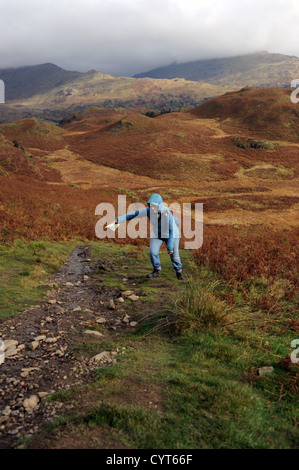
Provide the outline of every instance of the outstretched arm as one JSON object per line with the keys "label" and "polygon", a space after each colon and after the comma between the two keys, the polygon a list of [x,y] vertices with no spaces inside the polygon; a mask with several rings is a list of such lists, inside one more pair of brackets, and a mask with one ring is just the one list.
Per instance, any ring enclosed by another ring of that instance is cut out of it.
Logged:
{"label": "outstretched arm", "polygon": [[149,208],[145,208],[143,209],[134,211],[126,214],[115,219],[115,223],[122,223],[122,222],[131,220],[134,218],[139,217],[137,218],[143,217],[148,215],[148,212]]}

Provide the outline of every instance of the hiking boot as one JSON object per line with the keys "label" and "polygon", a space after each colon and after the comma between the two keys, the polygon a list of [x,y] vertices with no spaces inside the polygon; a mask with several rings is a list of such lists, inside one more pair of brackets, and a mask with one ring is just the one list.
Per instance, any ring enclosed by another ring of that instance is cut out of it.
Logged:
{"label": "hiking boot", "polygon": [[181,272],[176,272],[177,279],[180,280],[184,280],[184,278],[182,272],[180,271]]}
{"label": "hiking boot", "polygon": [[153,272],[147,275],[147,278],[150,278],[159,277],[161,273],[161,270],[158,270],[154,268]]}

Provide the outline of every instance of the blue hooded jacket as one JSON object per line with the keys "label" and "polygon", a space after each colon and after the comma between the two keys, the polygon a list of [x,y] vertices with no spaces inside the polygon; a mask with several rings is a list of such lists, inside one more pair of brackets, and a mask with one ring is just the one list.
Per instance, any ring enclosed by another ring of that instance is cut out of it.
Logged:
{"label": "blue hooded jacket", "polygon": [[174,239],[179,238],[179,234],[178,223],[169,209],[163,204],[162,196],[156,193],[151,196],[147,202],[147,204],[152,204],[158,206],[158,212],[154,213],[149,206],[143,209],[134,211],[117,218],[117,223],[122,223],[122,222],[131,220],[134,218],[138,217],[138,218],[146,216],[150,219],[153,229],[151,233],[151,238],[157,238],[166,242],[167,244],[167,250],[171,252],[174,248]]}

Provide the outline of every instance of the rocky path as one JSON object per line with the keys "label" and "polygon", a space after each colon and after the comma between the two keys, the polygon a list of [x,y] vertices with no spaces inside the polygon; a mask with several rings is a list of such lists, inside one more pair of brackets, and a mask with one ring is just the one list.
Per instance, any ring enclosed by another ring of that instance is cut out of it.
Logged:
{"label": "rocky path", "polygon": [[[132,302],[139,299],[132,290],[123,292],[93,281],[92,272],[106,268],[98,261],[92,260],[89,246],[75,248],[63,268],[51,277],[50,282],[51,289],[42,302],[27,309],[14,318],[6,319],[0,323],[0,336],[2,348],[4,347],[4,361],[0,366],[0,449],[16,447],[21,438],[35,433],[48,422],[60,414],[60,408],[67,405],[46,400],[48,396],[56,392],[85,383],[92,378],[95,368],[113,363],[117,355],[125,352],[120,348],[113,352],[104,351],[91,358],[74,356],[70,347],[76,341],[85,340],[98,342],[117,333],[136,326],[125,313],[121,306],[124,296],[129,297]],[[103,333],[91,328],[101,325]]]}

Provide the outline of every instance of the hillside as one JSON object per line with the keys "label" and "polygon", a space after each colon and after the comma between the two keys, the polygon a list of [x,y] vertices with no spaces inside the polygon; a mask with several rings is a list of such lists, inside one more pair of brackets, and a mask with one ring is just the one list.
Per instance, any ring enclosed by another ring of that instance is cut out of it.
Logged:
{"label": "hillside", "polygon": [[[296,427],[299,376],[298,365],[291,362],[292,342],[298,333],[298,227],[299,221],[297,105],[288,100],[289,89],[249,89],[222,96],[191,110],[169,113],[146,113],[146,109],[89,107],[64,116],[59,125],[31,117],[0,125],[0,336],[5,354],[0,373],[0,448],[33,448],[165,449],[240,448],[297,448]],[[149,239],[128,237],[103,240],[96,237],[95,226],[99,219],[94,210],[101,202],[112,203],[118,216],[118,195],[126,195],[126,211],[132,202],[146,203],[150,195],[159,192],[166,203],[190,204],[181,220],[183,228],[179,247],[185,281],[178,281],[165,246],[161,247],[162,276],[150,279]],[[185,241],[193,240],[195,203],[203,203],[203,244],[200,249],[186,249]]]}
{"label": "hillside", "polygon": [[[35,217],[33,233],[24,228],[26,216],[32,221],[32,210],[41,215],[46,204],[48,230],[59,238],[59,234],[71,234],[73,230],[95,237],[92,224],[93,212],[99,199],[117,202],[117,193],[126,194],[130,200],[144,201],[154,188],[170,201],[195,203],[205,201],[205,221],[211,225],[247,226],[253,224],[280,227],[282,221],[285,226],[295,227],[298,219],[298,195],[296,189],[298,178],[298,131],[297,106],[288,100],[288,89],[249,89],[235,93],[229,93],[187,112],[166,113],[153,118],[138,109],[111,108],[107,109],[93,107],[73,113],[63,119],[60,126],[29,119],[0,126],[0,169],[2,182],[1,197],[3,201],[17,198],[21,222],[10,212],[4,213],[2,221],[5,227],[5,239],[14,237],[15,231],[33,235],[39,232],[39,218]],[[26,198],[31,198],[29,205],[16,194],[16,189],[10,182],[18,177],[17,192],[27,193]],[[61,219],[60,229],[56,226],[57,208],[55,204],[62,200],[59,212]],[[83,209],[79,220],[77,213],[72,223],[74,204]],[[51,185],[51,197],[47,191],[42,181],[48,181]],[[37,197],[28,193],[29,184],[34,185]],[[265,214],[261,222],[260,210]]]}
{"label": "hillside", "polygon": [[212,97],[218,96],[228,91],[237,90],[235,86],[218,86],[206,83],[190,82],[183,79],[166,80],[138,79],[127,77],[116,77],[98,72],[92,71],[84,73],[66,71],[52,64],[42,65],[16,69],[0,70],[0,79],[4,80],[6,88],[6,103],[0,106],[0,123],[11,122],[25,118],[36,117],[49,120],[58,121],[69,113],[91,106],[98,106],[106,108],[121,107],[135,107],[151,109],[175,109],[193,107]]}
{"label": "hillside", "polygon": [[299,58],[294,56],[290,56],[279,54],[271,54],[264,51],[259,53],[229,58],[202,60],[184,63],[176,63],[135,75],[136,78],[148,77],[158,79],[166,78],[171,79],[178,77],[190,80],[210,83],[216,85],[227,85],[240,87],[249,86],[274,87],[289,87],[292,80],[299,76]]}
{"label": "hillside", "polygon": [[247,135],[269,139],[293,141],[299,142],[299,107],[291,102],[290,96],[293,89],[272,88],[268,89],[245,88],[240,91],[229,93],[214,99],[192,110],[190,113],[200,118],[209,118],[218,119],[222,124],[222,128],[229,132],[240,129]]}

